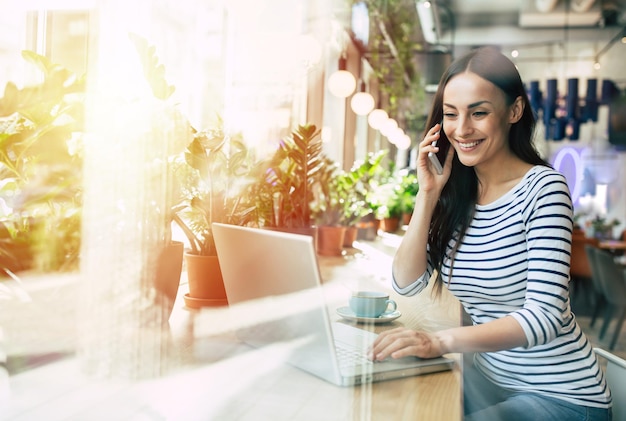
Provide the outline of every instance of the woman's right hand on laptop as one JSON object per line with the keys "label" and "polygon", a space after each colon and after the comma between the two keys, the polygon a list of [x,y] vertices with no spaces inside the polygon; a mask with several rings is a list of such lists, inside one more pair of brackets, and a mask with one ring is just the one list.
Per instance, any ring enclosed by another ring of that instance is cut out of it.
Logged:
{"label": "woman's right hand on laptop", "polygon": [[372,345],[369,351],[369,358],[374,361],[381,361],[389,357],[396,359],[409,356],[414,356],[422,358],[434,358],[442,356],[446,352],[440,339],[436,334],[423,331],[417,331],[403,327],[400,327],[380,333]]}

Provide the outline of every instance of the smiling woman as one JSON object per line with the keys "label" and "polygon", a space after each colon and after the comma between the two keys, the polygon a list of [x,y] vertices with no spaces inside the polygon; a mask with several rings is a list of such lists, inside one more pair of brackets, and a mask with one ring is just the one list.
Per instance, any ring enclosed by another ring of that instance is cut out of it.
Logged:
{"label": "smiling woman", "polygon": [[[410,355],[428,358],[451,352],[463,352],[473,357],[473,365],[464,371],[464,403],[466,420],[538,418],[557,421],[579,413],[590,414],[591,419],[606,419],[611,403],[604,376],[586,338],[571,312],[568,292],[572,220],[572,204],[564,177],[540,158],[532,143],[534,116],[520,76],[512,62],[494,48],[480,48],[458,58],[444,73],[434,99],[425,136],[420,145],[417,167],[420,186],[413,215],[393,261],[394,287],[402,295],[416,295],[433,281],[437,290],[447,289],[459,299],[472,321],[472,325],[432,333],[400,328],[382,333],[373,346],[375,359],[398,358]],[[439,139],[442,113],[444,117],[443,130],[455,149],[447,155],[442,174],[436,174],[427,157],[435,148],[432,143]],[[552,365],[549,382],[545,377],[545,366]]]}

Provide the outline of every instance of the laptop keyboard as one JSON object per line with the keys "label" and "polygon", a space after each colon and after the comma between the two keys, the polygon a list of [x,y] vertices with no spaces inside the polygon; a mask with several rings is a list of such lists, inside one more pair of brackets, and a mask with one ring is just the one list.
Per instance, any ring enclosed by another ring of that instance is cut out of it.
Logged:
{"label": "laptop keyboard", "polygon": [[336,350],[339,366],[342,368],[346,368],[350,367],[367,365],[368,366],[374,363],[366,356],[364,352],[356,349],[349,349],[341,346],[337,346]]}

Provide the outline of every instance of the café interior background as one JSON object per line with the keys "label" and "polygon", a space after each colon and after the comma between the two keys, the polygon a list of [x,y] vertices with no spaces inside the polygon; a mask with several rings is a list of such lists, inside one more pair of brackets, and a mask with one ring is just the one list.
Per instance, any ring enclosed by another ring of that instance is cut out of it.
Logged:
{"label": "caf\u00e9 interior background", "polygon": [[[269,152],[295,125],[311,122],[322,128],[325,152],[346,168],[369,152],[389,148],[399,167],[410,165],[421,131],[409,132],[412,144],[408,149],[392,145],[380,132],[368,126],[367,117],[354,115],[347,100],[328,94],[327,77],[337,69],[340,56],[347,57],[347,66],[380,103],[374,71],[356,44],[368,39],[367,23],[352,2],[336,0],[255,0],[169,1],[73,0],[23,1],[1,0],[0,85],[11,81],[23,87],[37,79],[37,74],[19,55],[24,48],[42,54],[80,74],[88,72],[99,77],[94,90],[123,98],[143,98],[147,93],[136,52],[131,49],[127,33],[138,33],[156,47],[156,54],[164,65],[169,82],[176,87],[174,99],[195,127],[206,127],[217,114],[223,118],[227,130],[243,133],[246,142],[262,153]],[[586,13],[563,13],[563,3],[544,13],[536,11],[543,1],[471,1],[450,0],[434,2],[439,14],[433,33],[422,30],[420,58],[425,95],[417,110],[427,113],[432,88],[446,63],[432,64],[442,52],[447,60],[474,46],[496,44],[515,61],[525,82],[537,81],[545,97],[547,80],[555,78],[561,97],[568,91],[567,79],[578,78],[579,96],[584,97],[588,79],[612,80],[620,90],[625,88],[624,1],[600,0],[593,2]],[[538,124],[538,147],[567,176],[578,213],[603,214],[621,221],[616,233],[626,228],[625,152],[610,145],[607,139],[608,106],[600,106],[598,122],[581,123],[579,139],[546,140],[545,125]],[[99,115],[99,124],[114,125],[116,116]],[[419,28],[418,5],[415,9],[415,25]],[[98,159],[116,159],[113,154]]]}

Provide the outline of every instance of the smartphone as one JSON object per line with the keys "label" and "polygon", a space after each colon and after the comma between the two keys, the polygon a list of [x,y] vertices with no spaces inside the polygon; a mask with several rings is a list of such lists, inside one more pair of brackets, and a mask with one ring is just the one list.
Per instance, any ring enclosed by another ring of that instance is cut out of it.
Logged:
{"label": "smartphone", "polygon": [[434,146],[438,146],[439,150],[436,154],[432,152],[429,152],[428,157],[436,171],[440,176],[443,172],[443,168],[450,145],[450,143],[448,139],[443,131],[443,119],[440,123],[439,139],[431,144]]}

